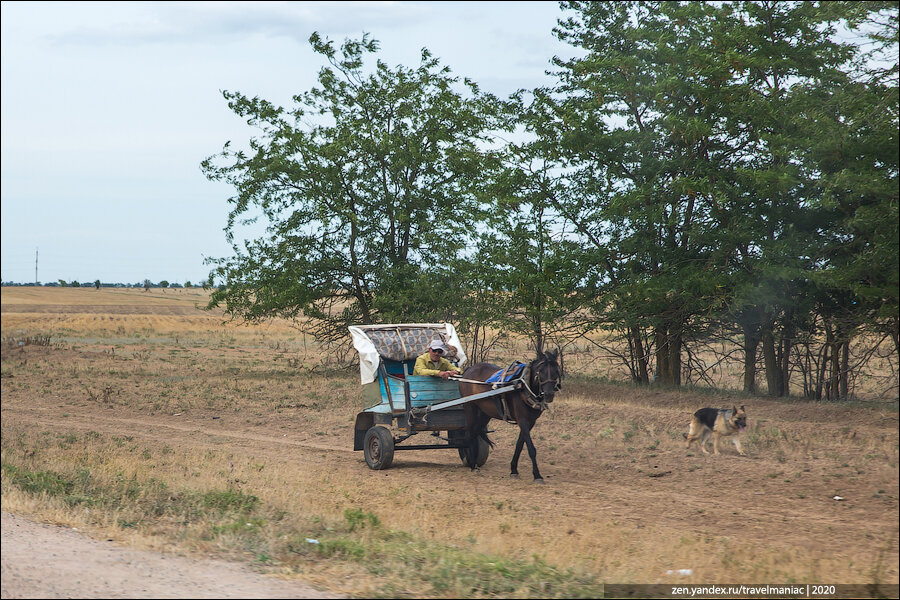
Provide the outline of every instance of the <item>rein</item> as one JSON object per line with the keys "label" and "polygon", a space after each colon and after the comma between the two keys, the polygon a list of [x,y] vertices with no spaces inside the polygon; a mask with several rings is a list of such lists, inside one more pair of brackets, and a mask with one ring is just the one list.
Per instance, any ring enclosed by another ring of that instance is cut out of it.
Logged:
{"label": "rein", "polygon": [[449,376],[448,379],[453,381],[469,383],[486,385],[490,385],[495,387],[499,384],[492,382],[488,382],[468,379],[457,376]]}

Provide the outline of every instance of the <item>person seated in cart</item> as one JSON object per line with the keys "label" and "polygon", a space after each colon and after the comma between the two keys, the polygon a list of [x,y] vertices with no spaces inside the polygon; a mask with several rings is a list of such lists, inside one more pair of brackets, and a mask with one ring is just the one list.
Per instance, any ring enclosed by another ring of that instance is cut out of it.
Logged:
{"label": "person seated in cart", "polygon": [[430,343],[428,351],[418,357],[415,364],[413,375],[437,376],[446,379],[452,375],[458,375],[462,372],[458,367],[454,366],[450,361],[443,357],[447,350],[447,348],[441,340],[434,340]]}

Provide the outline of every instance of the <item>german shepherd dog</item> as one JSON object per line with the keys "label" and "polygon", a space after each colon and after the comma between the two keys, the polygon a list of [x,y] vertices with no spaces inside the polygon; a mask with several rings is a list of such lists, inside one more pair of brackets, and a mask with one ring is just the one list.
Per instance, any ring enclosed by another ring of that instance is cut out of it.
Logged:
{"label": "german shepherd dog", "polygon": [[[702,408],[695,412],[691,420],[689,433],[683,434],[687,441],[685,447],[689,449],[693,442],[699,440],[699,446],[703,453],[710,454],[705,447],[709,437],[713,435],[714,454],[718,455],[720,438],[742,433],[746,430],[747,422],[745,409],[743,405],[739,408],[725,409]],[[747,456],[741,446],[739,438],[735,437],[733,442],[740,456]]]}

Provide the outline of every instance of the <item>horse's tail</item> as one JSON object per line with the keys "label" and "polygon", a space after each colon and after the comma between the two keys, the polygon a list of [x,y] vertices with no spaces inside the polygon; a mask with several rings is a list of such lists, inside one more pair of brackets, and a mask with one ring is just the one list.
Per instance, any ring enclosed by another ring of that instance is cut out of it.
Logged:
{"label": "horse's tail", "polygon": [[495,445],[490,439],[487,434],[487,429],[486,427],[481,430],[479,436],[483,439],[488,443],[489,447],[493,449]]}

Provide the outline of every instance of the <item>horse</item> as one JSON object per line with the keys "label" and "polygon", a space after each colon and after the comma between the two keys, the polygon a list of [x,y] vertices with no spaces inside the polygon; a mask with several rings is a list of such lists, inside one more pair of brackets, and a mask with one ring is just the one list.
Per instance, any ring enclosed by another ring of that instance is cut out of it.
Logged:
{"label": "horse", "polygon": [[[487,425],[491,419],[500,419],[517,423],[520,430],[511,464],[511,477],[518,478],[518,463],[523,446],[527,446],[533,469],[534,482],[544,483],[537,464],[535,447],[530,434],[536,421],[554,398],[555,393],[561,389],[558,350],[545,353],[539,350],[536,358],[527,365],[521,377],[525,385],[520,389],[500,395],[465,403],[467,454],[464,459],[473,470],[479,465],[477,461],[479,439],[483,440],[492,448],[495,444],[486,436]],[[504,368],[483,361],[468,367],[462,375],[458,386],[462,397],[488,391],[488,384],[474,382],[483,382]]]}

